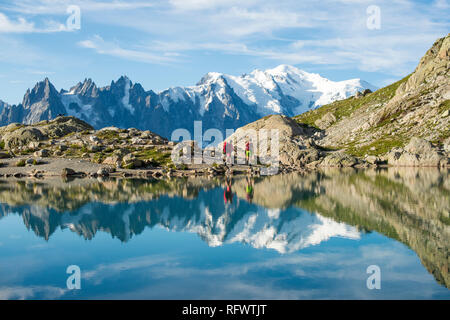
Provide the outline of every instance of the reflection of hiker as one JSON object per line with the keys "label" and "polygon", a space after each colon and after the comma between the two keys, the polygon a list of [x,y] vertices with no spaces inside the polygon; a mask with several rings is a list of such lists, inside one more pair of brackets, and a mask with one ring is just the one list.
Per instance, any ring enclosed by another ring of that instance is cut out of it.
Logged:
{"label": "reflection of hiker", "polygon": [[246,178],[247,182],[246,191],[246,195],[247,201],[251,203],[253,198],[254,191],[253,184],[254,186],[253,177],[249,175],[248,174]]}
{"label": "reflection of hiker", "polygon": [[245,146],[245,151],[246,163],[250,165],[251,148],[251,145],[249,140],[247,139]]}
{"label": "reflection of hiker", "polygon": [[232,186],[232,184],[231,177],[227,176],[226,179],[226,188],[224,192],[224,202],[225,204],[229,203],[231,204],[233,199]]}

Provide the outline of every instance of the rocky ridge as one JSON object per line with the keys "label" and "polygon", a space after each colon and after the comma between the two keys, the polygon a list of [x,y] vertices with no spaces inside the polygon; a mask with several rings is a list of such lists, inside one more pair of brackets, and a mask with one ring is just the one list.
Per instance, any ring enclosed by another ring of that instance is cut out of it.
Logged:
{"label": "rocky ridge", "polygon": [[[368,92],[309,111],[296,117],[296,121],[305,126],[314,127],[322,133],[315,138],[315,143],[325,148],[342,150],[351,155],[367,159],[371,162],[387,161],[389,165],[424,166],[448,166],[448,155],[450,144],[450,34],[445,37],[437,40],[424,56],[412,74],[393,84],[372,93]],[[413,145],[427,146],[418,149]]]}

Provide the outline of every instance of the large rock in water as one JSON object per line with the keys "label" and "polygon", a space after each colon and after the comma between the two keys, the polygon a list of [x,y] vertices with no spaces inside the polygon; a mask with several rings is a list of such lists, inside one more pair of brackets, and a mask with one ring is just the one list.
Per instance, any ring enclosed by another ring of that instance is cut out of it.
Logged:
{"label": "large rock in water", "polygon": [[430,142],[421,138],[413,137],[407,145],[403,148],[395,148],[390,151],[387,156],[388,164],[392,166],[405,166],[428,167],[433,167],[448,166],[448,156],[439,152],[435,147],[434,149]]}
{"label": "large rock in water", "polygon": [[271,151],[275,151],[272,139],[276,137],[275,132],[278,132],[278,144],[279,162],[284,165],[289,166],[302,166],[319,159],[320,154],[313,143],[310,138],[313,133],[310,129],[306,129],[302,127],[295,121],[289,117],[282,115],[270,115],[247,125],[236,130],[237,131],[225,140],[231,143],[238,148],[238,154],[244,150],[246,141],[251,137],[252,133],[256,134],[257,142],[252,141],[253,148],[252,152],[266,163],[268,163],[270,157],[276,157]]}
{"label": "large rock in water", "polygon": [[93,130],[93,127],[81,120],[71,116],[69,117],[58,117],[51,121],[44,121],[31,125],[19,125],[15,124],[0,128],[0,133],[1,139],[5,144],[5,148],[10,149],[16,147],[26,146],[30,144],[30,142],[41,141],[55,138],[59,138],[74,132],[80,132],[88,130]]}

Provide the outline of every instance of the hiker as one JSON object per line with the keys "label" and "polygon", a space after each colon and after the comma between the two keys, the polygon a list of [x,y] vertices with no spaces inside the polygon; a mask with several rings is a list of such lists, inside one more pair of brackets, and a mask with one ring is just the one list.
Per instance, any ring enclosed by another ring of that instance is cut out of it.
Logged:
{"label": "hiker", "polygon": [[250,141],[247,139],[245,146],[245,150],[246,162],[249,166],[250,164],[251,148]]}
{"label": "hiker", "polygon": [[223,159],[225,160],[226,159],[225,157],[226,155],[227,143],[225,140],[223,143],[223,153],[222,151],[223,155]]}

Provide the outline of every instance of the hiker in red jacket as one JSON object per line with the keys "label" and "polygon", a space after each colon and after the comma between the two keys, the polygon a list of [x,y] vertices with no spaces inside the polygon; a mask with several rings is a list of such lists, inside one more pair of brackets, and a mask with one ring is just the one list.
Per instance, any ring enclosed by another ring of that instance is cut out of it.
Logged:
{"label": "hiker in red jacket", "polygon": [[247,139],[245,146],[245,150],[246,162],[248,164],[250,164],[251,148],[250,141]]}

